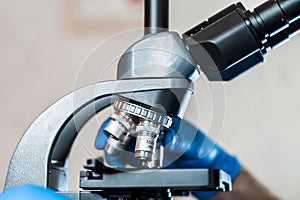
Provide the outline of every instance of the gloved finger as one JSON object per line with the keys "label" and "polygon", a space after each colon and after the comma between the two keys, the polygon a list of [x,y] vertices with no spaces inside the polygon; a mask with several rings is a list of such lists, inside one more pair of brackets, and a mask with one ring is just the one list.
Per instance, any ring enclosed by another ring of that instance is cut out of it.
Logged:
{"label": "gloved finger", "polygon": [[30,185],[24,185],[26,186],[21,186],[9,189],[3,192],[0,196],[0,200],[15,200],[19,199],[24,200],[39,200],[43,199],[52,200],[70,200],[70,199],[66,197],[56,193],[52,190],[44,188],[38,186]]}
{"label": "gloved finger", "polygon": [[98,131],[97,135],[94,142],[94,146],[97,147],[95,148],[100,150],[104,149],[105,146],[107,142],[108,137],[110,137],[106,134],[108,133],[105,133],[104,129],[108,123],[111,119],[112,118],[109,118],[103,122],[99,130]]}
{"label": "gloved finger", "polygon": [[165,135],[164,142],[165,150],[191,159],[199,157],[198,156],[198,152],[194,152],[193,153],[192,148],[201,146],[203,141],[205,137],[205,135],[194,126],[185,120],[181,120],[176,118],[173,118],[173,122],[171,127],[170,128],[165,130]]}
{"label": "gloved finger", "polygon": [[[165,147],[166,151],[165,154],[167,155],[165,156],[174,160],[173,166],[179,168],[206,168],[212,166],[212,163],[215,158],[215,149],[210,150],[204,147],[203,143],[205,138],[204,134],[201,131],[197,130],[196,133],[184,135],[182,132],[175,134],[174,131],[169,131],[165,138],[165,143],[169,144]],[[206,146],[212,148],[213,144]]]}
{"label": "gloved finger", "polygon": [[205,200],[209,199],[217,194],[219,192],[211,191],[207,191],[203,192],[192,192],[192,195],[198,199],[201,200]]}
{"label": "gloved finger", "polygon": [[[205,137],[205,135],[194,126],[185,120],[181,120],[177,118],[173,118],[173,122],[172,125],[169,129],[165,129],[165,135],[163,143],[165,147],[165,154],[164,158],[168,158],[166,164],[172,164],[171,166],[176,168],[181,167],[189,167],[189,165],[185,165],[185,163],[181,163],[183,159],[190,160],[198,160],[198,151],[194,151],[194,147],[200,148]],[[194,167],[196,168],[203,167],[198,165]],[[177,163],[181,164],[181,166],[178,166]]]}
{"label": "gloved finger", "polygon": [[123,158],[119,156],[113,156],[106,153],[105,152],[105,157],[104,157],[106,165],[111,167],[114,168],[125,168],[125,167],[127,163],[127,161]]}
{"label": "gloved finger", "polygon": [[[218,154],[217,153],[221,151],[223,151],[217,144],[205,135],[202,131],[198,130],[192,130],[195,132],[179,132],[175,138],[176,141],[174,145],[175,147],[182,146],[186,147],[184,152],[182,152],[182,156],[179,158],[182,160],[186,160],[191,161],[196,159],[207,163],[215,159]],[[182,147],[181,150],[183,149]]]}
{"label": "gloved finger", "polygon": [[[189,142],[186,137],[179,133],[176,138],[174,144],[175,147],[181,147],[180,150],[185,149],[185,151],[174,163],[175,166],[179,168],[204,168],[217,169],[221,169],[228,173],[231,177],[233,181],[237,176],[240,170],[240,165],[238,159],[230,154],[229,154],[218,145],[207,137],[200,131],[198,130],[196,135],[193,141]],[[185,145],[184,143],[191,143]],[[180,142],[182,144],[176,144]]]}
{"label": "gloved finger", "polygon": [[175,122],[174,126],[167,130],[165,136],[165,150],[171,152],[176,153],[179,158],[172,164],[179,168],[199,168],[222,169],[230,175],[233,181],[238,174],[240,169],[240,165],[236,157],[229,154],[225,151],[218,145],[199,130],[194,126],[188,122],[184,120],[179,121],[174,119],[173,123]]}

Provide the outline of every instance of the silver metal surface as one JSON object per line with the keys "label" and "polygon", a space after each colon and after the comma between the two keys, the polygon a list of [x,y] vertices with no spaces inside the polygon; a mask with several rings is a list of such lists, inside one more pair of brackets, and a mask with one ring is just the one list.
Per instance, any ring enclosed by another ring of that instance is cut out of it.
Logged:
{"label": "silver metal surface", "polygon": [[123,135],[127,132],[129,131],[119,122],[119,121],[115,119],[111,119],[104,129],[104,131],[105,131],[111,135],[111,136],[117,140],[120,140]]}
{"label": "silver metal surface", "polygon": [[[106,126],[104,130],[110,134],[110,137],[107,141],[105,148],[106,153],[110,155],[119,155],[125,150],[126,146],[132,137],[136,137],[135,151],[135,157],[140,160],[142,165],[147,169],[151,164],[147,164],[152,161],[152,156],[155,150],[157,139],[161,130],[162,126],[169,128],[172,124],[172,118],[160,113],[150,109],[144,107],[137,104],[126,101],[121,99],[116,99],[114,105],[115,113],[110,117],[112,118]],[[161,166],[160,165],[156,166],[157,165],[153,164],[158,162],[153,162],[151,166],[156,168]],[[137,125],[133,122],[131,115],[132,116],[136,117],[136,121]]]}
{"label": "silver metal surface", "polygon": [[[169,78],[183,78],[194,82],[199,77],[200,72],[185,44],[177,33],[173,32],[163,32],[155,34],[147,35],[127,49],[119,60],[118,66],[117,79],[151,78],[160,77]],[[155,91],[140,93],[133,91],[129,94],[121,95],[127,99],[140,103],[143,105],[147,105],[147,108],[158,110],[162,113],[174,116],[183,117],[191,95],[191,93],[181,90],[171,90],[159,91]]]}
{"label": "silver metal surface", "polygon": [[164,126],[168,128],[172,125],[172,118],[168,116],[162,114],[153,110],[145,108],[136,104],[131,103],[127,101],[124,101],[119,99],[114,102],[114,108],[119,111],[127,113],[131,115],[133,115],[142,119],[151,121]]}
{"label": "silver metal surface", "polygon": [[185,78],[189,80],[194,81],[200,76],[200,72],[193,58],[178,33],[174,32],[161,32],[163,33],[153,34],[144,37],[139,41],[134,44],[129,48],[126,51],[122,56],[119,62],[118,67],[118,79],[138,78],[155,77],[170,77]]}
{"label": "silver metal surface", "polygon": [[133,91],[141,92],[157,90],[174,89],[192,90],[192,87],[187,79],[174,79],[149,79],[127,80],[110,81],[94,84],[75,91],[59,100],[43,112],[29,127],[24,134],[13,155],[9,166],[5,184],[5,189],[15,186],[26,184],[33,184],[46,187],[48,186],[61,191],[65,190],[65,186],[62,186],[54,181],[53,185],[49,185],[49,179],[54,180],[58,180],[62,183],[66,182],[67,177],[59,175],[65,173],[55,173],[54,175],[59,177],[48,178],[54,174],[49,174],[49,169],[53,166],[63,166],[67,169],[66,160],[75,138],[83,125],[87,122],[90,117],[94,116],[97,112],[110,105],[113,101],[115,97],[113,95],[129,93]]}
{"label": "silver metal surface", "polygon": [[154,152],[152,156],[152,161],[147,163],[148,164],[147,168],[151,169],[156,168],[162,168],[163,166],[164,150],[163,141],[164,137],[164,133],[165,132],[161,131],[158,137],[155,148]]}
{"label": "silver metal surface", "polygon": [[108,155],[116,156],[120,156],[124,151],[126,149],[126,145],[128,144],[131,139],[131,136],[129,135],[125,135],[124,138],[126,139],[118,140],[112,137],[109,137],[106,143],[104,150]]}
{"label": "silver metal surface", "polygon": [[111,119],[107,126],[106,126],[104,130],[110,133],[115,137],[115,138],[120,139],[123,134],[123,133],[130,132],[133,128],[134,130],[135,125],[130,115],[124,112],[116,111],[111,115]]}
{"label": "silver metal surface", "polygon": [[[156,147],[157,143],[157,139],[161,130],[161,126],[160,125],[155,123],[156,122],[151,122],[144,120],[143,120],[137,125],[136,130],[136,138],[135,153],[135,157],[139,159],[144,167],[148,167],[148,162],[152,162],[152,156],[155,152]],[[153,166],[156,167],[160,167],[158,166]]]}
{"label": "silver metal surface", "polygon": [[135,132],[135,124],[132,120],[130,115],[124,112],[117,111],[112,114],[111,119],[104,129],[110,136],[107,141],[104,150],[110,155],[116,156],[121,154],[125,149],[127,144],[128,144],[132,137],[131,136],[131,132]]}
{"label": "silver metal surface", "polygon": [[[131,46],[122,56],[118,65],[118,79],[144,78],[147,77],[177,77],[184,78],[191,81],[195,81],[199,76],[199,71],[196,66],[194,61],[181,38],[176,32],[164,32],[148,36],[146,36]],[[134,100],[150,107],[150,109],[122,100],[116,100],[114,105],[115,109],[138,117],[147,121],[151,121],[167,128],[171,126],[171,118],[161,113],[167,113],[175,116],[182,117],[186,107],[185,106],[189,99],[189,94],[183,91],[177,91],[176,94],[165,91],[141,93],[137,95],[133,93],[125,98]],[[136,128],[142,127],[143,130],[137,130],[135,152],[135,157],[141,161],[143,166],[149,166],[148,163],[152,161],[152,157],[155,148],[158,135],[155,130],[148,130],[153,128],[153,126],[141,125]],[[160,112],[156,112],[153,110],[160,110]],[[159,132],[160,128],[156,130]]]}

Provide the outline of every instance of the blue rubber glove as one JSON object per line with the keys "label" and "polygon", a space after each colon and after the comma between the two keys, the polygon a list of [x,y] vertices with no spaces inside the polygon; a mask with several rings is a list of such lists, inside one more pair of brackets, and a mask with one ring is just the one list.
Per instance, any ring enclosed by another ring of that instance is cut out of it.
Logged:
{"label": "blue rubber glove", "polygon": [[[175,118],[173,118],[173,122],[170,128],[165,130],[165,134],[164,145],[165,147],[164,164],[167,168],[198,168],[221,169],[228,173],[233,181],[236,178],[240,170],[240,165],[237,158],[227,153],[193,125],[186,121]],[[119,157],[114,157],[106,155],[106,160],[116,166],[125,166],[125,162],[130,164],[136,160],[131,152],[133,151],[134,145],[130,144],[128,150]],[[103,149],[106,143],[108,136],[103,130],[109,120],[109,119],[103,123],[98,132],[95,142],[95,147],[98,149]],[[193,195],[199,199],[207,199],[215,195],[217,192],[193,192]]]}
{"label": "blue rubber glove", "polygon": [[71,200],[68,198],[63,196],[56,193],[52,190],[44,188],[38,186],[28,185],[24,185],[26,186],[21,186],[9,189],[0,194],[0,200]]}
{"label": "blue rubber glove", "polygon": [[[166,152],[169,152],[170,157],[175,154],[175,157],[180,155],[178,159],[172,163],[171,167],[178,168],[202,168],[217,169],[221,169],[230,175],[232,180],[235,180],[240,171],[240,165],[236,157],[233,156],[224,151],[223,149],[210,139],[198,129],[187,121],[174,118],[172,126],[166,131],[165,142],[164,140]],[[216,194],[216,192],[193,192],[193,195],[199,199],[208,199]],[[164,158],[168,159],[168,153]]]}

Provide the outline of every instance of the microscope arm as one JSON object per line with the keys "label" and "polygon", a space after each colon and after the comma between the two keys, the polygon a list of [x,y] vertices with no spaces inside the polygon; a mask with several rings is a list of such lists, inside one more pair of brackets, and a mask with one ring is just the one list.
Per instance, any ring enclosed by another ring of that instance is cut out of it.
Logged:
{"label": "microscope arm", "polygon": [[116,95],[130,93],[133,91],[137,92],[156,91],[173,88],[174,89],[181,89],[193,92],[193,88],[186,79],[146,79],[110,81],[94,84],[75,91],[59,100],[43,112],[29,127],[24,134],[13,155],[9,166],[5,184],[5,189],[19,185],[30,184],[38,185],[51,188],[60,191],[66,191],[67,185],[67,178],[66,173],[68,165],[66,161],[70,150],[79,130],[91,117],[112,103]]}

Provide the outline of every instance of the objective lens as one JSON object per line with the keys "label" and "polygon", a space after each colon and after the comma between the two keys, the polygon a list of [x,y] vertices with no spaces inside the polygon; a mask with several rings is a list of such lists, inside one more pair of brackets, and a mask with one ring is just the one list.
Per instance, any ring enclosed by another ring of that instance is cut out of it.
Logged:
{"label": "objective lens", "polygon": [[148,167],[148,162],[152,162],[152,156],[155,152],[156,145],[158,136],[160,132],[160,125],[156,124],[156,123],[144,120],[139,123],[136,128],[136,140],[135,153],[135,157],[139,159],[144,167]]}
{"label": "objective lens", "polygon": [[126,146],[132,138],[130,134],[134,127],[134,124],[130,116],[123,112],[116,111],[111,117],[111,119],[107,125],[104,129],[110,136],[107,141],[105,148],[106,153],[110,155],[116,156],[121,154],[126,147]]}
{"label": "objective lens", "polygon": [[162,162],[163,157],[163,149],[162,144],[158,140],[162,127],[170,127],[172,123],[172,118],[155,111],[133,103],[119,99],[114,102],[114,107],[115,111],[111,117],[111,120],[104,129],[110,136],[107,141],[105,148],[105,153],[115,156],[120,155],[125,149],[132,137],[136,137],[136,141],[134,154],[136,158],[140,160],[143,167],[148,168],[155,168],[160,167]]}
{"label": "objective lens", "polygon": [[131,139],[132,138],[128,133],[127,135],[123,135],[125,136],[120,140],[117,140],[113,137],[109,137],[107,141],[106,145],[104,149],[106,153],[113,156],[117,156],[121,154],[124,150]]}

